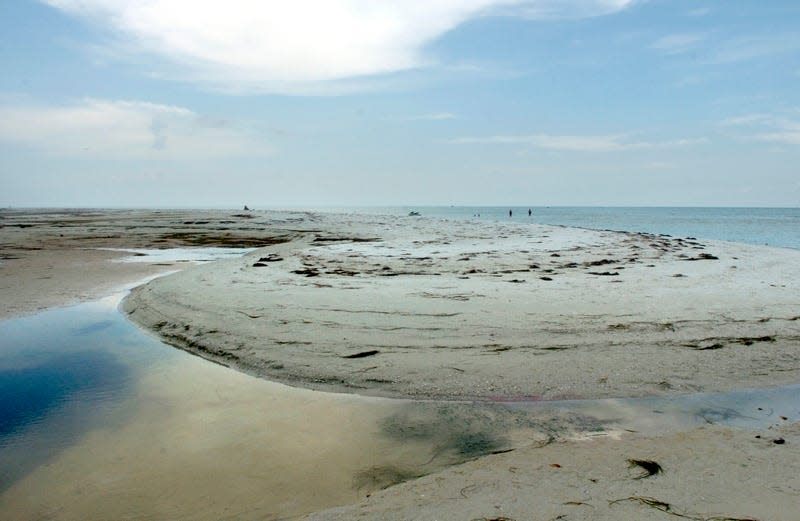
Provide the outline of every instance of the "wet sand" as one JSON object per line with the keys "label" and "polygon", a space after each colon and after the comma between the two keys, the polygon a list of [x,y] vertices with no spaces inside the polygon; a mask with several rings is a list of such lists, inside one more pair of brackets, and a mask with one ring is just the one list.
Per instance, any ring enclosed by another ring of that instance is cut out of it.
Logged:
{"label": "wet sand", "polygon": [[[43,309],[97,299],[114,292],[120,287],[140,280],[145,277],[181,268],[184,264],[158,261],[130,263],[117,262],[132,254],[107,248],[138,248],[223,247],[239,248],[263,246],[273,243],[276,234],[264,230],[263,221],[256,224],[250,214],[233,211],[141,210],[72,210],[68,209],[24,210],[1,209],[0,214],[0,291],[3,297],[0,303],[0,318],[30,314]],[[303,219],[300,213],[286,219]]]}
{"label": "wet sand", "polygon": [[[536,226],[299,213],[257,213],[241,218],[234,212],[96,212],[74,215],[3,211],[0,274],[4,317],[96,295],[136,277],[131,270],[174,270],[176,266],[123,265],[68,275],[90,247],[137,248],[196,245],[266,246],[248,257],[191,268],[141,287],[125,304],[132,317],[174,345],[234,368],[297,386],[377,395],[477,399],[484,401],[585,396],[662,395],[798,381],[798,252],[678,238]],[[354,505],[318,512],[309,519],[673,519],[794,519],[799,488],[800,444],[796,411],[782,411],[772,428],[755,432],[713,426],[654,437],[653,432],[571,438],[563,435],[515,437],[515,422],[504,427],[513,443],[489,449],[510,452],[482,457],[424,477],[377,472],[361,473],[373,460],[363,452],[343,453],[330,460],[342,471],[314,477],[319,499],[293,503],[288,489],[263,491],[259,477],[248,470],[257,461],[282,458],[260,442],[271,426],[236,422],[248,414],[253,402],[207,385],[156,374],[164,391],[154,402],[174,393],[197,396],[197,412],[177,419],[157,409],[122,428],[93,431],[49,466],[40,468],[3,497],[17,510],[57,519],[101,519],[110,512],[143,520],[172,518],[171,504],[191,504],[198,489],[208,498],[195,511],[196,516],[278,519],[353,501]],[[217,482],[181,487],[186,475],[205,475],[203,454],[211,450],[230,460],[224,493]],[[300,449],[328,439],[331,454],[339,448],[335,420],[326,432],[272,433]],[[182,453],[188,472],[158,466],[159,457],[147,441],[153,425],[170,434],[158,448]],[[211,446],[190,444],[192,433],[209,425],[242,425],[242,431],[223,429]],[[300,482],[315,474],[318,457],[286,472],[286,480]],[[339,406],[316,400],[297,412],[325,418]],[[655,460],[664,471],[646,479],[628,459]],[[434,454],[427,448],[397,455],[397,466]],[[141,461],[122,451],[133,439],[144,443]],[[55,253],[46,275],[31,268],[50,251]],[[367,430],[375,425],[350,415],[348,421]],[[48,284],[13,283],[50,275]],[[84,469],[85,480],[69,481],[77,469]],[[164,479],[147,488],[153,470]],[[326,487],[337,482],[352,492]],[[406,478],[412,481],[376,491]]]}
{"label": "wet sand", "polygon": [[[379,492],[355,505],[322,512],[303,518],[311,521],[449,519],[480,520],[655,520],[684,519],[708,521],[795,521],[800,492],[800,425],[796,424],[764,431],[743,431],[710,426],[668,436],[648,438],[629,436],[620,439],[604,438],[578,442],[566,441],[540,447],[535,445],[508,453],[489,456]],[[629,460],[654,461],[662,469],[653,476]]]}

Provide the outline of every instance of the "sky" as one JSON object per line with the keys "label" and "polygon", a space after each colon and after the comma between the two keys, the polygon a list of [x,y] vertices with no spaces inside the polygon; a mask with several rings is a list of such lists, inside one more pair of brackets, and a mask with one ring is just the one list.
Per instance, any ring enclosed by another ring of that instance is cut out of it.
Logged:
{"label": "sky", "polygon": [[188,0],[1,0],[0,5],[0,206],[143,207],[315,207],[439,205],[605,206],[800,206],[800,2],[793,0],[232,0],[219,2]]}

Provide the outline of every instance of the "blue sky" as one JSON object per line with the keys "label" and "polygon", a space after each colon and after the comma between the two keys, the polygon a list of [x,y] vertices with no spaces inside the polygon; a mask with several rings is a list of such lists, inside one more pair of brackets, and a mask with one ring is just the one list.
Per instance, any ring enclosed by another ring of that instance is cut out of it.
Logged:
{"label": "blue sky", "polygon": [[183,0],[49,0],[40,2],[5,0],[0,11],[0,206],[197,206],[502,205],[640,205],[799,206],[800,195],[800,3],[793,0],[755,1],[717,0],[296,0],[292,2],[233,0],[213,4]]}

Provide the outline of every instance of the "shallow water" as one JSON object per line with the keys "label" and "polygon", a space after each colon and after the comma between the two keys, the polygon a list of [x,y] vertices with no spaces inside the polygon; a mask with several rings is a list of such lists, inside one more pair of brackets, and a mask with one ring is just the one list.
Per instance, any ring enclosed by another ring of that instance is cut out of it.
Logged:
{"label": "shallow water", "polygon": [[664,433],[712,423],[743,427],[763,427],[800,417],[800,386],[729,393],[691,395],[674,399],[659,398],[528,403],[413,402],[315,392],[260,380],[201,359],[165,345],[128,322],[117,309],[120,295],[100,301],[0,322],[0,512],[9,519],[278,519],[355,501],[374,490],[492,452],[559,439],[619,434],[625,432]]}
{"label": "shallow water", "polygon": [[419,207],[382,207],[339,209],[335,211],[352,211],[364,213],[406,216],[413,210],[424,216],[460,219],[531,223],[663,234],[681,237],[691,236],[698,238],[800,249],[800,208],[734,208],[712,207],[530,207],[532,215],[528,216],[528,207],[423,206]]}
{"label": "shallow water", "polygon": [[60,519],[269,518],[290,516],[357,500],[373,490],[493,451],[545,438],[538,426],[521,422],[521,415],[506,409],[475,414],[468,404],[425,404],[314,392],[263,381],[211,363],[165,345],[134,327],[116,310],[117,298],[0,322],[0,387],[3,391],[0,454],[0,511],[14,519],[52,517]]}

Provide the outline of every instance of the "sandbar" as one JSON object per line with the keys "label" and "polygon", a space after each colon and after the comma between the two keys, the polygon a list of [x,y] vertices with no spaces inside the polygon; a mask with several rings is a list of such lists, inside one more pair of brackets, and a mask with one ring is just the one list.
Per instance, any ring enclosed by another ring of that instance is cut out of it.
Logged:
{"label": "sandbar", "polygon": [[122,305],[130,318],[171,344],[217,362],[264,378],[308,388],[380,396],[423,399],[514,401],[662,395],[776,385],[800,380],[800,251],[637,233],[591,230],[531,224],[457,221],[419,217],[396,217],[311,213],[291,227],[263,220],[276,242],[243,257],[190,268],[136,288]]}

